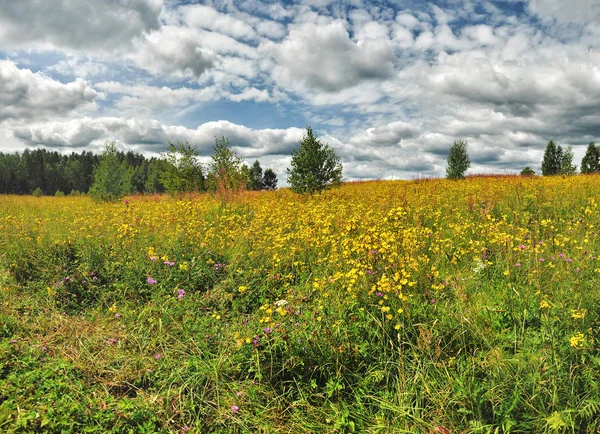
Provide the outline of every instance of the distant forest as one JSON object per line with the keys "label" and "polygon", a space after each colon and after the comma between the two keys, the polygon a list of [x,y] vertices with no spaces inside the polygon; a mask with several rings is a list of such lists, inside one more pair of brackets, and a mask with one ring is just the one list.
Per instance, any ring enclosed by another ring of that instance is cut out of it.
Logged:
{"label": "distant forest", "polygon": [[[48,195],[54,195],[58,192],[66,194],[82,194],[88,192],[94,180],[94,168],[99,164],[99,156],[88,151],[66,155],[44,149],[26,149],[22,154],[16,153],[0,153],[0,194],[31,194],[37,189],[41,190],[41,194]],[[163,159],[153,157],[148,159],[141,154],[130,151],[126,153],[118,151],[118,157],[121,162],[125,161],[133,169],[132,186],[139,193],[164,193],[165,188],[160,179],[160,174],[168,163]]]}

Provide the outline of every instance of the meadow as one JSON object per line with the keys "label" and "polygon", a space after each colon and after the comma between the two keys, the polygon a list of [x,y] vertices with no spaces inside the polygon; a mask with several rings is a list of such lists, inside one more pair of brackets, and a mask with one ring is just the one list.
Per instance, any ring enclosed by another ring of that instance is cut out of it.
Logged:
{"label": "meadow", "polygon": [[350,433],[597,433],[600,425],[600,285],[600,175],[565,177],[471,177],[463,181],[431,180],[348,183],[319,195],[299,196],[286,189],[270,192],[246,192],[225,201],[207,194],[177,199],[166,196],[133,196],[117,203],[98,204],[85,197],[0,196],[0,432],[203,433]]}

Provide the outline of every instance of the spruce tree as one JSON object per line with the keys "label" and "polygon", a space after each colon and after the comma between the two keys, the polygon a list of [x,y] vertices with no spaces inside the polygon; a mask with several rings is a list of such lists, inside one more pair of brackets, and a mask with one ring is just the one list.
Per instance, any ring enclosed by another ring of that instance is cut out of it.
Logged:
{"label": "spruce tree", "polygon": [[595,146],[594,142],[591,142],[588,147],[584,156],[581,163],[581,173],[587,174],[590,173],[598,173],[600,170],[600,146],[598,147]]}
{"label": "spruce tree", "polygon": [[466,141],[460,140],[456,140],[451,146],[449,155],[447,161],[446,173],[448,179],[463,179],[465,173],[470,166],[471,162],[467,151],[468,145]]}
{"label": "spruce tree", "polygon": [[264,189],[269,190],[273,190],[277,189],[277,181],[278,183],[277,177],[275,173],[272,169],[268,168],[264,171],[264,172],[262,180],[262,184]]}
{"label": "spruce tree", "polygon": [[561,168],[562,152],[562,148],[558,146],[551,140],[548,144],[545,151],[541,167],[543,176],[548,176],[555,175],[559,174]]}
{"label": "spruce tree", "polygon": [[341,184],[342,180],[342,166],[334,150],[327,145],[322,144],[316,137],[313,132],[311,127],[307,126],[305,134],[299,148],[293,151],[291,163],[292,167],[287,169],[289,183],[293,192],[304,194],[308,193],[310,194],[319,193],[328,188]]}
{"label": "spruce tree", "polygon": [[250,168],[248,172],[248,176],[247,189],[250,190],[259,190],[263,189],[263,171],[261,165],[257,159]]}

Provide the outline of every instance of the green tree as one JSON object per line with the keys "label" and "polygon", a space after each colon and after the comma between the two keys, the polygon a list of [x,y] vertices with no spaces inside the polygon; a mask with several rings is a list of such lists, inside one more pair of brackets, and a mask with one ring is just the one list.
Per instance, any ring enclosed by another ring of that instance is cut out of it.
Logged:
{"label": "green tree", "polygon": [[100,157],[100,161],[94,171],[94,180],[89,192],[90,196],[95,200],[100,201],[115,201],[132,192],[132,187],[131,182],[133,171],[126,161],[120,161],[116,145],[114,142],[106,144]]}
{"label": "green tree", "polygon": [[209,177],[210,190],[222,197],[226,201],[230,195],[235,194],[245,189],[248,177],[247,172],[244,168],[242,158],[230,149],[228,139],[224,137],[220,139],[215,137],[215,144],[211,158]]}
{"label": "green tree", "polygon": [[144,187],[144,192],[152,194],[157,193],[162,193],[166,191],[165,187],[162,182],[163,174],[165,172],[169,169],[170,163],[164,159],[161,158],[159,159],[152,157],[148,163],[148,168],[146,181]]}
{"label": "green tree", "polygon": [[291,163],[292,167],[287,169],[289,183],[293,192],[304,194],[308,193],[311,194],[319,193],[328,188],[341,184],[343,180],[342,175],[342,165],[335,153],[335,151],[326,144],[322,144],[314,135],[311,127],[307,126],[305,134],[299,148],[293,151]]}
{"label": "green tree", "polygon": [[204,176],[202,167],[197,158],[198,154],[197,148],[192,146],[188,143],[179,143],[177,147],[173,143],[169,142],[169,148],[164,157],[167,162],[166,169],[161,174],[161,180],[167,192],[173,196],[180,195],[186,193],[195,192],[204,190]]}
{"label": "green tree", "polygon": [[600,172],[600,146],[596,147],[593,141],[588,146],[588,147],[584,156],[581,163],[581,172],[585,174],[592,173],[596,173]]}
{"label": "green tree", "polygon": [[543,158],[541,167],[543,176],[548,176],[555,175],[559,174],[561,169],[562,153],[562,148],[556,145],[553,141],[549,141],[546,148]]}
{"label": "green tree", "polygon": [[262,184],[264,189],[269,190],[273,190],[277,189],[277,184],[278,180],[276,175],[274,171],[272,169],[268,168],[264,170],[264,172],[262,180]]}
{"label": "green tree", "polygon": [[446,174],[448,179],[463,179],[465,173],[471,165],[471,162],[467,151],[468,145],[466,141],[462,140],[455,140],[453,144],[451,145],[449,154],[447,160]]}
{"label": "green tree", "polygon": [[250,190],[263,190],[263,171],[261,165],[257,159],[250,168],[248,172],[248,176],[247,189]]}
{"label": "green tree", "polygon": [[527,166],[521,171],[520,175],[523,176],[534,176],[536,172]]}
{"label": "green tree", "polygon": [[577,166],[573,164],[574,152],[573,154],[572,146],[568,146],[564,151],[559,145],[560,153],[560,168],[559,173],[562,175],[571,175],[575,174],[577,170]]}

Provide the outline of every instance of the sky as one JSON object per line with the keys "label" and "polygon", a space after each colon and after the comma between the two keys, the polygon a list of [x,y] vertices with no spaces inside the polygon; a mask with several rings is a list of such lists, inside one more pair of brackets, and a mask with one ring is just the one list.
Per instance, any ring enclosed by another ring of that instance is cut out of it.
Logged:
{"label": "sky", "polygon": [[600,0],[440,0],[432,2],[412,0],[241,0],[188,1],[180,0],[0,0],[0,152],[13,152],[38,146],[64,153],[86,150],[100,152],[107,141],[116,141],[119,148],[153,156],[165,151],[169,142],[187,142],[198,147],[204,161],[208,161],[216,137],[227,137],[233,149],[250,164],[256,159],[279,174],[280,185],[284,185],[292,150],[298,147],[307,125],[340,156],[346,179],[410,179],[444,175],[449,147],[455,139],[467,140],[472,164],[468,173],[517,173],[527,165],[538,172],[547,141],[573,146],[578,165],[589,141],[600,141]]}

